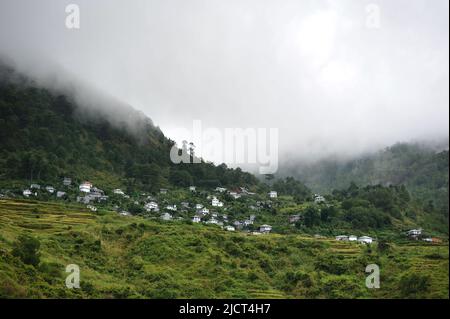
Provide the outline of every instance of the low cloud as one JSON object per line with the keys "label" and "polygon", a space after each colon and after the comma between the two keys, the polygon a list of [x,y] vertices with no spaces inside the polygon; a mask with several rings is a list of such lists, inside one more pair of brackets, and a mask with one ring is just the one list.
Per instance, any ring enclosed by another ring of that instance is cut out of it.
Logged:
{"label": "low cloud", "polygon": [[[194,120],[201,119],[205,127],[224,128],[278,128],[280,156],[291,159],[313,159],[335,154],[351,156],[403,141],[448,139],[449,116],[448,45],[448,1],[405,0],[393,1],[296,1],[255,0],[239,1],[200,0],[120,1],[43,1],[3,0],[0,5],[0,53],[12,59],[20,70],[53,87],[72,85],[76,97],[89,107],[96,108],[125,105],[131,105],[153,119],[170,138],[180,141],[186,137],[176,135],[178,127],[191,128]],[[67,29],[65,25],[65,6],[74,2],[80,6],[80,29]],[[379,9],[379,25],[368,24],[369,4]],[[119,119],[123,117],[118,108],[104,109],[105,114]],[[110,103],[89,90],[122,103]]]}

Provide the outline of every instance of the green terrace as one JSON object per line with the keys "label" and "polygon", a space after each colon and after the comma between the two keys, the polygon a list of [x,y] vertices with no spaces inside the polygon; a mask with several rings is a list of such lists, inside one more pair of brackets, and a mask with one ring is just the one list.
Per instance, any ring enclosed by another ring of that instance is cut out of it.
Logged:
{"label": "green terrace", "polygon": [[[116,212],[104,210],[93,213],[81,205],[43,202],[30,200],[0,200],[0,297],[44,298],[448,298],[448,243],[425,243],[420,241],[392,244],[382,249],[375,244],[369,245],[337,241],[333,237],[319,238],[304,234],[268,234],[254,236],[241,232],[227,232],[214,225],[199,225],[175,221],[167,222],[132,216],[120,216]],[[39,263],[34,265],[27,264],[13,252],[21,235],[27,235],[39,241]],[[66,267],[69,263],[79,265],[81,272],[81,289],[69,289],[65,287]],[[379,264],[381,275],[381,288],[367,289],[365,267],[369,264]]]}

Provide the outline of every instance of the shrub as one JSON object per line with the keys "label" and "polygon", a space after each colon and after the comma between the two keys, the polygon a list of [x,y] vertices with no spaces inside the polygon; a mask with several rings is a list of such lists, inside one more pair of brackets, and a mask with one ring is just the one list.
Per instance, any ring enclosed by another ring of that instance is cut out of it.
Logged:
{"label": "shrub", "polygon": [[418,297],[422,295],[428,291],[430,287],[431,283],[430,277],[428,275],[424,275],[416,273],[405,273],[400,279],[399,286],[402,297]]}
{"label": "shrub", "polygon": [[14,244],[14,247],[12,253],[15,256],[21,259],[23,263],[28,264],[34,266],[38,266],[40,262],[40,253],[39,255],[40,242],[36,239],[30,236],[22,235],[18,239]]}
{"label": "shrub", "polygon": [[382,253],[387,252],[389,252],[391,248],[391,244],[386,240],[384,239],[380,239],[378,243],[377,248],[378,252]]}
{"label": "shrub", "polygon": [[361,287],[357,285],[352,277],[346,276],[327,276],[322,280],[320,289],[322,294],[327,298],[337,298],[341,299],[356,298],[361,297],[363,294]]}
{"label": "shrub", "polygon": [[62,275],[62,269],[64,269],[65,268],[61,265],[57,263],[42,263],[39,267],[39,271],[40,271],[45,281],[51,284],[55,283],[57,280],[61,279]]}
{"label": "shrub", "polygon": [[321,270],[331,274],[340,275],[341,275],[349,271],[349,266],[345,261],[342,256],[328,255],[322,255],[317,257],[317,259],[315,263],[315,267],[317,270]]}

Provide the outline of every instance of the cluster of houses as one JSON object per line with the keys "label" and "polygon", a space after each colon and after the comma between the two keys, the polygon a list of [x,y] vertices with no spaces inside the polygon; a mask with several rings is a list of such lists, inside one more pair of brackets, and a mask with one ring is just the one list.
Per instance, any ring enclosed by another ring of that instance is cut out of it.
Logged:
{"label": "cluster of houses", "polygon": [[412,240],[421,240],[427,242],[432,242],[437,243],[442,241],[438,238],[431,237],[426,235],[424,235],[423,231],[420,227],[419,229],[412,229],[407,231],[406,234],[407,237]]}
{"label": "cluster of houses", "polygon": [[42,190],[41,189],[41,188],[50,194],[54,194],[56,191],[56,197],[58,198],[62,198],[66,196],[66,192],[62,191],[58,191],[52,186],[46,186],[43,188],[38,184],[31,184],[29,188],[23,190],[22,195],[27,198],[31,196],[33,196],[37,197],[38,195],[38,191]]}
{"label": "cluster of houses", "polygon": [[[419,229],[412,229],[407,231],[406,234],[407,237],[412,240],[421,240],[427,242],[440,242],[441,240],[437,238],[433,238],[428,236],[423,236],[423,231],[420,227]],[[366,244],[370,244],[375,240],[371,237],[367,236],[363,236],[359,237],[352,235],[340,235],[335,237],[336,240],[341,241],[352,241]]]}
{"label": "cluster of houses", "polygon": [[[179,211],[186,213],[191,210],[195,211],[194,216],[190,219],[194,223],[200,223],[217,225],[228,231],[245,230],[255,229],[253,226],[257,215],[251,214],[247,219],[230,221],[225,213],[214,212],[214,208],[224,212],[228,209],[223,207],[226,205],[219,199],[217,195],[209,195],[206,197],[210,204],[211,209],[201,204],[191,204],[188,202],[181,202],[179,207],[175,204],[164,205],[161,209],[156,199],[152,196],[147,196],[144,201],[143,208],[147,213],[158,213],[161,211],[160,219],[164,221],[178,220],[182,220],[182,217],[174,217],[174,214]],[[106,202],[109,198],[102,189],[96,188],[90,181],[85,181],[78,186],[79,194],[76,199],[79,202],[85,204],[90,211],[95,212],[98,210],[92,203],[97,203]],[[49,185],[44,187],[38,184],[31,184],[29,188],[24,189],[22,193],[24,197],[38,196],[38,192],[46,192],[49,194],[55,194],[57,198],[66,198],[66,191],[58,190]],[[375,240],[371,237],[367,236],[343,235],[335,236],[336,241],[343,241],[356,242],[364,244],[370,244]],[[438,239],[423,235],[422,228],[408,230],[405,235],[410,239],[431,242],[438,241]],[[216,187],[215,192],[221,194],[226,193],[233,198],[236,199],[246,195],[254,195],[254,193],[249,192],[246,188],[242,187],[235,191],[229,191],[225,188],[221,187]],[[271,199],[275,199],[279,196],[276,191],[270,191],[267,195],[270,200],[264,201],[256,201],[256,206],[250,205],[248,210],[258,210],[264,208],[271,208],[272,203]],[[270,233],[273,227],[265,224],[255,228],[259,230],[251,233],[258,234]],[[111,192],[117,196],[121,196],[127,200],[131,197],[120,189],[115,189]],[[289,223],[294,224],[302,220],[302,216],[298,214],[289,216]],[[315,203],[322,203],[326,200],[322,195],[314,194],[313,198]],[[115,207],[114,209],[122,216],[130,216],[133,214]],[[72,185],[72,179],[65,177],[62,182],[64,186],[68,187]],[[197,192],[196,186],[189,186],[189,192]],[[160,194],[164,195],[168,193],[168,189],[160,189]],[[136,200],[134,204],[140,204]]]}
{"label": "cluster of houses", "polygon": [[[195,204],[191,204],[188,202],[181,202],[178,208],[176,204],[168,205],[161,209],[161,210],[165,211],[160,215],[160,219],[165,221],[178,220],[184,219],[181,217],[175,218],[174,215],[177,211],[186,212],[192,209],[195,211],[194,216],[190,219],[194,223],[200,223],[217,225],[228,231],[233,231],[245,229],[254,224],[256,216],[251,214],[248,219],[242,220],[237,220],[233,222],[229,221],[228,216],[214,211],[215,208],[225,208],[222,210],[226,211],[224,203],[215,195],[209,195],[206,197],[210,204],[211,209],[199,203]],[[242,187],[235,191],[229,191],[225,188],[221,187],[215,187],[215,193],[226,193],[233,198],[237,199],[245,195],[254,195],[254,193],[248,191],[246,188]],[[144,205],[144,210],[149,213],[161,211],[159,205],[154,197],[148,196]],[[272,227],[269,225],[261,225],[258,233],[267,233],[271,231]],[[189,191],[193,193],[197,191],[195,186],[189,186]],[[160,194],[164,195],[168,193],[168,189],[160,189]],[[271,197],[269,192],[269,197]]]}
{"label": "cluster of houses", "polygon": [[[217,225],[228,231],[244,230],[255,229],[254,224],[256,217],[253,213],[247,219],[239,220],[229,221],[227,215],[213,211],[216,207],[222,211],[226,211],[224,202],[219,199],[217,195],[208,195],[207,199],[210,203],[211,209],[201,204],[191,204],[187,202],[181,202],[179,207],[175,204],[165,205],[161,208],[154,196],[147,196],[144,201],[143,208],[147,213],[157,213],[161,212],[160,219],[164,221],[179,220],[184,219],[181,217],[174,217],[177,211],[187,212],[191,209],[195,211],[194,216],[190,219],[194,223],[200,223]],[[106,202],[109,198],[102,189],[95,187],[90,181],[85,181],[78,185],[79,194],[76,198],[77,202],[85,204],[87,208],[93,212],[97,212],[97,208],[92,204],[97,203]],[[235,190],[228,190],[222,187],[216,187],[215,192],[221,194],[225,193],[235,199],[248,195],[255,195],[243,186]],[[268,201],[258,201],[253,205],[248,206],[249,210],[258,210],[272,207],[272,200],[278,197],[277,192],[273,190],[267,193]],[[30,188],[23,191],[23,197],[38,196],[37,190],[41,190],[41,186],[37,184],[31,184]],[[56,197],[63,198],[67,195],[65,191],[57,191],[53,186],[46,186],[45,189],[50,195],[56,193]],[[263,234],[271,232],[272,226],[265,224],[255,228],[259,230],[253,233]],[[131,198],[122,189],[115,189],[111,192],[117,196],[121,196],[126,199]],[[301,219],[301,215],[294,215],[289,217],[289,223],[295,223]],[[118,206],[114,209],[122,216],[131,216],[132,214],[124,210],[120,210]],[[325,201],[322,195],[315,194],[313,200],[317,203]],[[65,177],[62,184],[67,187],[72,185],[72,179]],[[161,188],[159,194],[164,195],[168,193],[168,189]],[[194,193],[198,191],[195,186],[189,186],[189,191]],[[136,200],[134,204],[140,204]]]}
{"label": "cluster of houses", "polygon": [[412,229],[407,231],[406,234],[408,238],[415,240],[419,240],[419,239],[422,235],[422,229],[418,228],[420,229]]}
{"label": "cluster of houses", "polygon": [[358,237],[354,235],[339,235],[334,238],[338,241],[347,241],[356,242],[364,244],[370,244],[373,242],[373,238],[368,236],[364,236]]}
{"label": "cluster of houses", "polygon": [[92,202],[103,202],[107,201],[109,197],[105,195],[104,191],[98,188],[93,186],[92,183],[88,182],[83,182],[83,183],[79,185],[79,190],[82,195],[77,197],[77,202],[83,203],[84,204],[88,204]]}
{"label": "cluster of houses", "polygon": [[[205,198],[210,202],[209,208],[200,203],[194,204],[187,202],[181,202],[179,207],[177,204],[171,204],[160,207],[155,197],[151,196],[146,196],[144,201],[143,208],[147,213],[156,213],[161,212],[160,219],[164,221],[183,220],[183,217],[175,217],[176,212],[188,212],[192,210],[196,211],[191,219],[192,223],[200,223],[217,225],[228,231],[232,231],[249,229],[250,225],[253,225],[257,215],[251,214],[248,219],[240,220],[236,220],[231,222],[226,214],[215,212],[214,208],[224,208],[224,203],[215,195],[209,195]],[[244,195],[255,195],[243,187],[236,191],[228,191],[226,188],[218,187],[214,189],[218,193],[226,193],[235,199],[239,198]],[[259,234],[268,233],[272,230],[272,226],[268,225],[261,225],[255,233]],[[91,195],[93,186],[87,182],[80,185],[80,192],[83,188],[87,193]],[[130,198],[121,189],[116,189],[112,192],[116,195],[120,195],[126,198]],[[253,207],[253,210],[268,204],[264,202],[257,202],[257,207]],[[160,189],[160,195],[167,195],[168,189]],[[125,211],[120,211],[119,215],[126,216],[132,215]],[[196,192],[196,186],[189,186],[189,192]],[[270,192],[268,197],[273,198],[273,194],[277,195],[276,192]],[[139,202],[135,202],[137,205]],[[222,210],[226,211],[226,208]]]}

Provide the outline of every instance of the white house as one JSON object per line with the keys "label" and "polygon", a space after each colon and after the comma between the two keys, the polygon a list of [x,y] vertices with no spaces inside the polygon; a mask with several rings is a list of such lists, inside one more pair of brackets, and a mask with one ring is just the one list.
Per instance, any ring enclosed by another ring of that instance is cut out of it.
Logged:
{"label": "white house", "polygon": [[181,202],[181,206],[184,208],[188,209],[190,204],[188,203],[190,202]]}
{"label": "white house", "polygon": [[31,184],[30,187],[32,189],[41,189],[41,186],[38,184]]}
{"label": "white house", "polygon": [[265,225],[261,225],[259,229],[260,232],[263,233],[268,233],[272,230],[272,226],[264,224]]}
{"label": "white house", "polygon": [[159,211],[159,208],[157,203],[153,201],[148,203],[147,202],[144,206],[144,208],[147,212],[154,211]]}
{"label": "white house", "polygon": [[121,211],[119,214],[122,216],[131,216],[131,213],[130,213],[126,211]]}
{"label": "white house", "polygon": [[52,195],[55,191],[54,187],[50,186],[46,186],[45,188],[47,192],[51,193]]}
{"label": "white house", "polygon": [[349,236],[345,235],[339,235],[334,238],[338,241],[347,241],[349,240]]}
{"label": "white house", "polygon": [[168,210],[173,211],[177,211],[177,205],[167,205],[166,208]]}
{"label": "white house", "polygon": [[226,191],[226,188],[218,187],[216,187],[215,191],[222,193]]}
{"label": "white house", "polygon": [[228,231],[235,231],[235,227],[234,227],[230,225],[226,226],[223,228]]}
{"label": "white house", "polygon": [[349,241],[357,241],[357,236],[353,235],[350,235],[348,238]]}
{"label": "white house", "polygon": [[195,207],[198,211],[199,210],[203,208],[203,205],[201,204],[196,204]]}
{"label": "white house", "polygon": [[173,220],[172,219],[172,215],[168,213],[163,213],[165,214],[162,214],[160,218],[165,221]]}
{"label": "white house", "polygon": [[358,242],[361,243],[367,244],[371,244],[373,240],[371,237],[367,236],[362,236],[358,238]]}
{"label": "white house", "polygon": [[277,198],[277,192],[275,191],[270,191],[268,194],[270,198]]}
{"label": "white house", "polygon": [[418,228],[420,229],[414,229],[407,231],[407,236],[414,239],[418,239],[419,235],[420,237],[422,233],[422,229]]}
{"label": "white house", "polygon": [[23,191],[23,196],[28,197],[32,195],[33,195],[33,191],[32,193],[31,190],[27,189]]}
{"label": "white house", "polygon": [[236,221],[232,224],[234,224],[235,228],[240,229],[243,227],[243,223],[239,221]]}
{"label": "white house", "polygon": [[65,196],[67,194],[65,192],[61,191],[57,191],[57,195],[56,193],[57,198],[61,198]]}
{"label": "white house", "polygon": [[196,186],[189,186],[189,190],[192,192],[195,192],[196,190]]}
{"label": "white house", "polygon": [[230,194],[229,195],[235,199],[237,199],[241,197],[241,195],[236,192],[232,191],[228,193]]}
{"label": "white house", "polygon": [[71,178],[64,177],[63,181],[63,185],[66,186],[70,186],[72,182]]}
{"label": "white house", "polygon": [[316,203],[320,203],[325,202],[325,198],[322,195],[316,194],[314,196],[314,202]]}
{"label": "white house", "polygon": [[212,200],[211,205],[214,207],[223,207],[223,202],[222,202],[218,199],[215,197]]}
{"label": "white house", "polygon": [[217,225],[218,224],[218,220],[214,218],[209,219],[206,223],[207,224],[216,224]]}
{"label": "white house", "polygon": [[91,183],[87,181],[83,182],[83,183],[79,185],[79,190],[82,192],[88,193],[91,192],[91,188],[93,187],[92,183]]}
{"label": "white house", "polygon": [[300,215],[293,215],[289,216],[289,223],[293,224],[294,223],[298,222],[300,219]]}
{"label": "white house", "polygon": [[245,220],[244,222],[244,226],[246,227],[253,224],[253,220],[247,219],[249,220]]}
{"label": "white house", "polygon": [[198,212],[201,213],[202,215],[206,215],[209,214],[209,209],[207,208],[203,208]]}
{"label": "white house", "polygon": [[96,207],[91,205],[87,205],[87,208],[93,212],[96,212],[97,210],[97,208]]}
{"label": "white house", "polygon": [[104,191],[101,189],[97,187],[92,187],[91,190],[91,192],[94,192],[104,194]]}
{"label": "white house", "polygon": [[198,223],[201,222],[201,217],[197,215],[196,215],[192,218],[192,222],[194,223]]}
{"label": "white house", "polygon": [[115,189],[114,188],[113,193],[117,195],[122,195],[122,196],[126,194],[120,189]]}
{"label": "white house", "polygon": [[246,187],[240,187],[241,194],[242,193],[246,195],[255,195],[255,193],[251,192],[250,193]]}
{"label": "white house", "polygon": [[167,194],[168,190],[163,188],[161,188],[160,191],[161,194]]}

